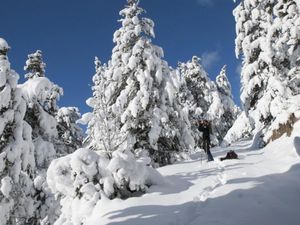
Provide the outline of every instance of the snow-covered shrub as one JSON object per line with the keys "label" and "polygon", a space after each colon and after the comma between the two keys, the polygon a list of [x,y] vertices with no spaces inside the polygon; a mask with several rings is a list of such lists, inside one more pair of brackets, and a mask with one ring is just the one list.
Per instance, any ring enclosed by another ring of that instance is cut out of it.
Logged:
{"label": "snow-covered shrub", "polygon": [[47,181],[53,193],[61,196],[62,213],[54,225],[80,224],[84,224],[84,222],[91,214],[97,203],[103,198],[108,199],[112,199],[117,197],[124,198],[144,193],[148,187],[158,182],[162,179],[158,173],[154,169],[136,161],[134,156],[131,152],[125,151],[115,151],[112,155],[112,160],[108,159],[106,154],[94,151],[86,148],[82,148],[67,156],[52,161],[47,174]]}
{"label": "snow-covered shrub", "polygon": [[24,117],[26,110],[26,104],[22,97],[20,89],[16,86],[20,75],[10,68],[10,64],[7,57],[9,47],[7,43],[4,39],[0,38],[0,219],[0,225],[15,224],[25,224],[34,216],[34,202],[32,196],[32,191],[33,183],[32,179],[35,170],[34,147],[31,134],[32,130],[30,126],[24,121]]}

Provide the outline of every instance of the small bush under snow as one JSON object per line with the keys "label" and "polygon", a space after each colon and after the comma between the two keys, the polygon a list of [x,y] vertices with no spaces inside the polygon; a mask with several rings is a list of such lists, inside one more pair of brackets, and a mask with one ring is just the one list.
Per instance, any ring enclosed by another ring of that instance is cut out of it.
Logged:
{"label": "small bush under snow", "polygon": [[152,168],[147,166],[140,162],[136,161],[133,154],[129,151],[115,151],[112,155],[111,161],[102,153],[93,151],[86,148],[80,148],[72,154],[66,156],[52,161],[47,174],[47,181],[52,191],[57,195],[61,196],[62,213],[56,222],[55,225],[77,224],[81,224],[89,215],[98,202],[103,198],[107,198],[112,199],[117,197],[122,198],[139,195],[146,192],[148,187],[154,184],[161,182],[162,178],[158,172]]}

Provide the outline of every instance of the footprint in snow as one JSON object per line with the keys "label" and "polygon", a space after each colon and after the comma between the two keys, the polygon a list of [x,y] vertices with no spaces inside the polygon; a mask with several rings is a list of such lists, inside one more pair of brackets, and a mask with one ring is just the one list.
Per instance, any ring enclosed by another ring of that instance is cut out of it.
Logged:
{"label": "footprint in snow", "polygon": [[219,183],[223,185],[227,183],[227,178],[226,174],[222,173],[218,174],[217,178],[219,182]]}
{"label": "footprint in snow", "polygon": [[225,168],[224,163],[217,161],[217,169],[220,171],[217,176],[214,184],[213,185],[206,188],[205,188],[203,192],[198,195],[200,196],[195,196],[193,199],[194,202],[200,202],[198,201],[204,202],[209,198],[210,194],[212,194],[215,190],[217,188],[221,186],[226,184],[227,182],[227,177],[225,173],[224,174]]}

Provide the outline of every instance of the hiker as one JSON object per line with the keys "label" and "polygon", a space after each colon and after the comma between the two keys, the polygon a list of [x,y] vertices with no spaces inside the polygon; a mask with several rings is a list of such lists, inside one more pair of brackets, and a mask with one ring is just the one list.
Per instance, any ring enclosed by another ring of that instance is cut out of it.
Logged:
{"label": "hiker", "polygon": [[210,151],[210,131],[211,133],[210,122],[207,120],[200,120],[198,124],[198,130],[202,132],[203,134],[203,141],[202,146],[204,150],[207,155],[208,159],[208,161],[212,161],[214,160],[212,155]]}

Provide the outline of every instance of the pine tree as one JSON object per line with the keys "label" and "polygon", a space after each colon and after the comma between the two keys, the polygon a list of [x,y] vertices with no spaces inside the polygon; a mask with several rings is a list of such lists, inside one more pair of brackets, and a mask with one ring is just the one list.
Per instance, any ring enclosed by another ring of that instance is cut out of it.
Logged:
{"label": "pine tree", "polygon": [[45,77],[45,69],[46,65],[43,61],[42,56],[42,51],[38,50],[35,53],[28,55],[28,59],[26,62],[26,66],[25,64],[24,69],[25,71],[29,71],[29,73],[25,75],[26,78],[30,78]]}
{"label": "pine tree", "polygon": [[235,9],[234,14],[237,22],[236,55],[243,54],[242,83],[242,93],[241,97],[246,114],[250,119],[254,130],[253,133],[262,132],[262,137],[265,143],[270,141],[274,133],[279,127],[280,124],[291,123],[296,119],[294,113],[299,105],[296,96],[299,95],[297,84],[299,83],[299,60],[297,56],[299,53],[299,21],[299,9],[295,1],[291,0],[287,1],[278,0],[274,1],[253,1],[245,0]]}
{"label": "pine tree", "polygon": [[199,111],[197,116],[202,118],[206,118],[208,109],[211,102],[212,101],[211,96],[212,83],[206,72],[203,68],[200,62],[200,58],[196,56],[193,56],[192,60],[191,60],[186,63],[180,63],[179,66],[180,72],[185,79],[189,90],[190,90],[196,102],[197,107],[202,111]]}
{"label": "pine tree", "polygon": [[31,134],[31,127],[24,121],[24,117],[26,109],[26,104],[22,98],[20,89],[16,86],[20,75],[10,68],[10,64],[7,57],[9,47],[7,43],[4,39],[0,38],[0,179],[1,183],[0,192],[0,213],[1,217],[0,224],[4,225],[8,224],[12,225],[17,224],[31,224],[29,220],[32,216],[34,212],[34,202],[31,196],[31,191],[33,184],[32,178],[35,170],[34,151]]}
{"label": "pine tree", "polygon": [[226,74],[226,64],[222,69],[220,73],[216,78],[216,86],[218,93],[220,101],[219,110],[222,112],[215,123],[219,141],[222,141],[229,129],[232,127],[240,112],[240,111],[239,107],[237,107],[233,100],[233,98],[231,90],[231,86]]}
{"label": "pine tree", "polygon": [[[220,106],[221,102],[218,91],[215,84],[211,80],[206,72],[202,66],[199,57],[193,56],[192,60],[185,63],[179,63],[179,69],[181,74],[184,78],[188,89],[191,93],[194,99],[195,103],[195,113],[191,123],[194,124],[196,120],[202,119],[206,119],[211,121],[212,128],[211,141],[212,145],[218,145],[221,138],[218,131],[217,127],[217,121],[222,113],[222,107]],[[194,135],[197,145],[201,146],[202,139],[202,135],[198,130],[198,126],[192,126],[194,131]]]}
{"label": "pine tree", "polygon": [[78,108],[74,107],[60,107],[56,115],[57,124],[58,136],[59,137],[58,150],[60,147],[60,154],[63,156],[71,153],[82,146],[83,138],[83,132],[79,125],[78,126],[77,122],[81,117],[81,115]]}
{"label": "pine tree", "polygon": [[[104,76],[108,83],[105,89],[105,100],[108,106],[109,118],[115,118],[114,123],[122,134],[125,134],[120,136],[126,137],[119,148],[132,149],[137,155],[141,152],[149,152],[152,159],[162,165],[170,162],[172,153],[180,150],[180,141],[181,135],[178,127],[179,113],[174,109],[173,100],[176,90],[171,77],[171,72],[167,63],[162,59],[163,53],[161,48],[152,44],[150,38],[155,36],[153,29],[154,25],[153,21],[147,18],[142,18],[141,14],[145,11],[138,6],[139,0],[128,1],[128,5],[124,9],[120,11],[122,27],[115,32],[113,41],[116,45],[113,50],[111,60],[105,69]],[[91,103],[96,107],[97,103]]]}
{"label": "pine tree", "polygon": [[189,127],[190,127],[190,131],[193,137],[193,140],[187,140],[190,141],[191,146],[196,147],[196,145],[198,146],[201,141],[201,134],[198,129],[197,122],[202,112],[201,108],[197,107],[197,103],[193,95],[186,82],[186,78],[182,75],[185,70],[185,64],[180,62],[179,61],[177,71],[180,85],[177,98],[182,108],[181,111],[183,113],[187,116],[184,120],[188,121]]}
{"label": "pine tree", "polygon": [[[179,71],[184,78],[188,89],[189,90],[181,91],[183,96],[188,95],[189,91],[192,96],[188,102],[193,102],[194,106],[189,106],[192,111],[193,117],[190,117],[192,125],[195,123],[194,121],[201,119],[206,119],[210,121],[212,130],[211,139],[212,145],[219,145],[236,118],[239,111],[232,98],[231,87],[226,75],[226,67],[223,68],[221,73],[217,78],[216,83],[211,80],[206,72],[201,65],[200,58],[194,56],[191,60],[186,63],[179,63]],[[201,137],[196,126],[192,126],[195,140],[200,146],[202,141]]]}
{"label": "pine tree", "polygon": [[[88,113],[84,115],[82,120],[84,124],[88,124],[87,131],[87,138],[85,139],[85,143],[90,149],[97,150],[104,150],[109,158],[113,157],[112,156],[112,152],[118,150],[121,145],[125,142],[127,136],[127,132],[120,130],[121,125],[115,114],[112,111],[110,104],[110,100],[107,96],[107,92],[110,81],[107,75],[107,68],[106,64],[102,65],[100,60],[96,56],[95,61],[95,67],[96,73],[93,78],[94,87],[92,87],[93,93],[93,97],[87,100],[87,104],[93,109],[93,113]],[[88,117],[87,121],[84,120]]]}
{"label": "pine tree", "polygon": [[36,172],[34,178],[35,215],[32,220],[32,224],[53,224],[56,217],[57,217],[58,203],[50,191],[46,181],[46,173],[51,161],[59,156],[65,155],[67,151],[65,146],[58,136],[58,124],[55,117],[58,111],[57,101],[63,93],[62,89],[50,81],[45,75],[45,69],[46,65],[42,60],[42,52],[38,50],[35,53],[28,55],[28,59],[24,68],[28,72],[25,76],[29,79],[24,84],[20,85],[24,97],[26,101],[27,107],[25,119],[32,128],[32,136],[35,149],[35,154]]}

